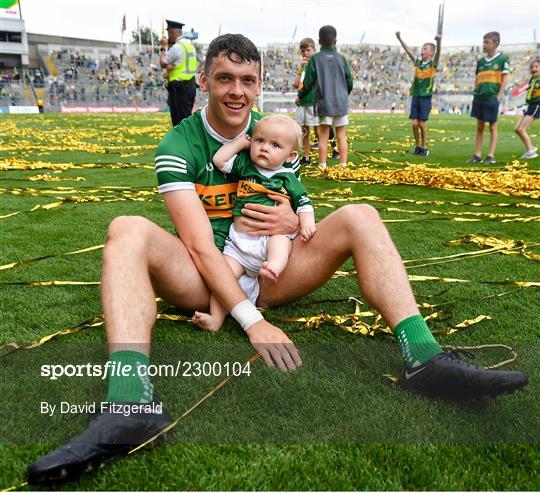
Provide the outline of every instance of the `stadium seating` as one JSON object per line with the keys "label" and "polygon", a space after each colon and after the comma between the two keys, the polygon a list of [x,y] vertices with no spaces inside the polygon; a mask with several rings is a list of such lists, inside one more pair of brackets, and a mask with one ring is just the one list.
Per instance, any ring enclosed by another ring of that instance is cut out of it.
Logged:
{"label": "stadium seating", "polygon": [[[156,106],[166,109],[166,92],[163,86],[157,53],[146,47],[138,54],[132,45],[129,54],[92,56],[81,54],[69,47],[53,50],[43,49],[42,68],[29,76],[31,80],[21,80],[18,73],[7,71],[0,72],[0,105],[34,104],[35,90],[31,92],[24,86],[31,83],[36,87],[43,87],[46,111],[58,111],[61,106],[93,105],[100,106]],[[339,49],[349,61],[354,80],[354,88],[350,98],[350,108],[356,110],[389,109],[394,102],[396,108],[407,108],[413,69],[410,60],[398,46],[369,45],[340,45]],[[441,111],[465,112],[470,103],[474,79],[475,62],[481,54],[477,47],[447,48],[443,46],[439,72],[436,79],[434,106]],[[293,109],[296,92],[292,85],[299,63],[297,44],[275,44],[262,48],[263,62],[264,111]],[[524,95],[511,96],[513,92],[528,82],[528,61],[535,52],[534,45],[524,45],[510,52],[512,72],[505,107],[511,109],[524,104]],[[196,45],[200,62],[204,60],[207,46]],[[196,106],[205,105],[205,94],[198,90]]]}

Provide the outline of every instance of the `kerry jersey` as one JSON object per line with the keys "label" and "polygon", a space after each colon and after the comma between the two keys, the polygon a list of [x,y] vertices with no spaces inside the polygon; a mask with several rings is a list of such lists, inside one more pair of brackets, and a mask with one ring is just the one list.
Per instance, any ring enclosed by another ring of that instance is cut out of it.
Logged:
{"label": "kerry jersey", "polygon": [[306,191],[295,174],[293,169],[284,167],[274,170],[269,170],[258,167],[251,161],[248,152],[242,152],[227,162],[224,172],[236,175],[239,179],[236,201],[233,211],[233,216],[239,216],[246,203],[256,203],[264,205],[275,205],[274,201],[267,194],[280,195],[290,200],[292,209],[297,213],[304,212],[313,212],[313,208]]}
{"label": "kerry jersey", "polygon": [[509,65],[508,56],[501,53],[497,53],[490,59],[484,57],[477,61],[475,87],[473,95],[485,99],[492,99],[497,97],[501,84],[503,74],[509,74]]}
{"label": "kerry jersey", "polygon": [[410,90],[410,95],[420,97],[433,96],[434,79],[437,69],[432,58],[424,63],[421,58],[417,58],[415,62],[415,71],[413,83]]}
{"label": "kerry jersey", "polygon": [[540,77],[531,77],[527,90],[526,95],[526,102],[529,104],[535,104],[540,103]]}
{"label": "kerry jersey", "polygon": [[[192,190],[196,191],[210,220],[214,235],[214,240],[217,247],[222,251],[232,220],[232,212],[237,192],[238,178],[234,175],[226,175],[213,166],[213,156],[222,145],[230,140],[222,137],[208,124],[204,108],[199,110],[168,131],[158,146],[155,155],[155,164],[159,193],[181,190]],[[261,117],[257,112],[251,112],[250,118],[243,133],[251,134],[255,123]],[[295,173],[299,173],[299,163],[297,159],[291,166]]]}

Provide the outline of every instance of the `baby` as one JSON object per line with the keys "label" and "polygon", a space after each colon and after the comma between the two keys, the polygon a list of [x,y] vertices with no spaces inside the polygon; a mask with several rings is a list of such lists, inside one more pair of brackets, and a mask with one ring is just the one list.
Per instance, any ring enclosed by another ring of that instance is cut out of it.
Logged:
{"label": "baby", "polygon": [[[289,117],[281,115],[271,115],[265,117],[256,123],[251,139],[247,134],[239,137],[223,145],[213,157],[214,165],[223,172],[238,175],[239,179],[236,202],[233,211],[234,222],[231,226],[223,254],[238,279],[245,273],[249,276],[255,277],[260,276],[275,282],[286,267],[291,249],[291,240],[295,235],[256,236],[248,233],[255,231],[240,221],[241,211],[246,203],[257,203],[267,205],[276,205],[267,195],[280,195],[288,198],[294,211],[299,215],[300,225],[299,235],[305,243],[312,237],[316,230],[313,208],[306,191],[294,173],[293,168],[283,166],[297,159],[303,136],[300,126]],[[201,328],[212,331],[218,331],[224,320],[226,311],[212,294],[210,301],[210,313],[196,312],[192,321]]]}

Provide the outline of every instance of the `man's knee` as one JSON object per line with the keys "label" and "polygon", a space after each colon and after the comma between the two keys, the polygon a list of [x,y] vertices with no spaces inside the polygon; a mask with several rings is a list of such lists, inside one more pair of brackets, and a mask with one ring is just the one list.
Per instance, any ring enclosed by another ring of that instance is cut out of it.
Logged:
{"label": "man's knee", "polygon": [[126,239],[138,241],[141,240],[145,240],[149,232],[149,227],[152,223],[146,218],[139,216],[119,216],[114,219],[111,222],[108,229],[107,240],[107,245],[113,241]]}
{"label": "man's knee", "polygon": [[381,223],[381,220],[377,210],[372,206],[368,204],[350,204],[340,208],[336,213],[344,224],[349,228],[368,226]]}

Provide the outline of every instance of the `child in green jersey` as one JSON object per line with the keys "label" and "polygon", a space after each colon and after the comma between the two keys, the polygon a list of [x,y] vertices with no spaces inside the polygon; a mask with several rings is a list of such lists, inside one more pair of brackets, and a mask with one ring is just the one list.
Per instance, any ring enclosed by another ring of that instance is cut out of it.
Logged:
{"label": "child in green jersey", "polygon": [[483,163],[492,164],[496,163],[494,156],[498,137],[497,121],[500,102],[503,98],[507,83],[509,70],[508,56],[497,51],[500,43],[500,35],[497,31],[484,34],[483,41],[483,51],[486,55],[477,61],[475,87],[471,113],[471,117],[477,118],[476,143],[475,153],[466,163],[482,163],[481,155],[485,122],[489,123],[490,139],[488,153]]}
{"label": "child in green jersey", "polygon": [[[214,166],[225,173],[232,173],[238,175],[239,179],[236,203],[233,212],[234,221],[230,229],[223,254],[233,273],[239,278],[245,273],[252,277],[260,276],[275,283],[286,266],[291,249],[291,240],[296,235],[284,235],[262,236],[253,235],[254,229],[241,222],[242,210],[247,203],[258,203],[268,205],[276,203],[267,195],[281,195],[290,199],[293,210],[298,214],[300,222],[299,235],[305,243],[313,236],[316,230],[313,208],[305,190],[292,169],[282,166],[286,162],[290,162],[297,158],[302,139],[302,130],[298,124],[289,117],[280,115],[269,115],[257,122],[251,138],[246,134],[223,145],[215,154],[213,160]],[[212,331],[217,331],[223,323],[227,311],[212,294],[210,301],[210,313],[195,312],[193,322],[201,328]],[[255,302],[259,290],[246,294]]]}
{"label": "child in green jersey", "polygon": [[441,41],[442,37],[439,33],[435,36],[436,44],[428,43],[423,44],[421,50],[420,57],[417,57],[410,47],[405,43],[398,30],[396,36],[405,51],[415,66],[415,75],[410,91],[412,97],[411,104],[411,111],[409,117],[412,121],[412,128],[415,141],[415,147],[414,154],[419,155],[426,156],[430,153],[427,147],[427,124],[431,107],[431,101],[433,90],[433,83],[437,68],[441,50]]}
{"label": "child in green jersey", "polygon": [[529,68],[531,76],[526,94],[527,109],[517,124],[514,130],[526,147],[526,152],[520,157],[523,159],[530,159],[538,157],[537,151],[537,147],[533,146],[527,132],[527,128],[536,120],[540,118],[540,58],[534,58],[530,64]]}
{"label": "child in green jersey", "polygon": [[[302,165],[307,165],[311,164],[310,157],[310,127],[313,127],[316,138],[317,136],[319,123],[319,119],[315,110],[315,102],[316,92],[314,86],[311,91],[303,98],[296,98],[295,103],[297,105],[296,114],[296,120],[302,128],[303,134],[303,156],[299,163]],[[300,90],[303,86],[303,82],[305,75],[305,67],[311,57],[317,50],[315,45],[315,41],[311,38],[305,38],[300,41],[301,63],[296,75],[293,85],[294,88]]]}

